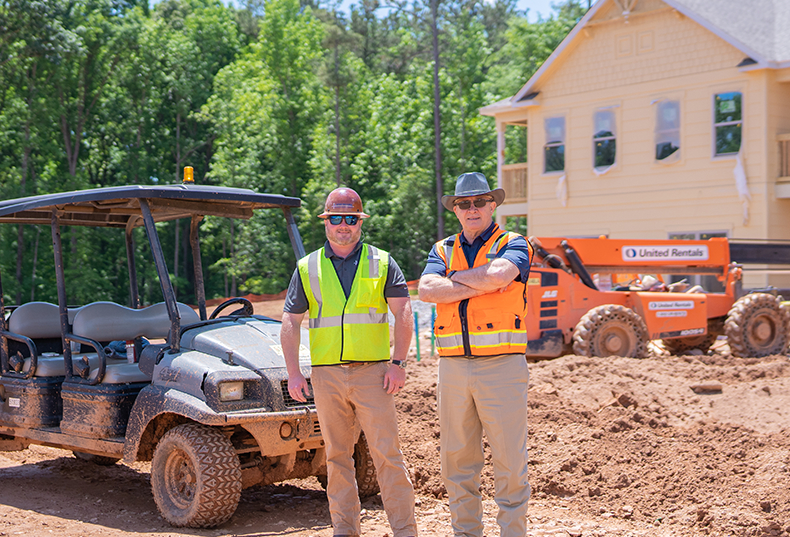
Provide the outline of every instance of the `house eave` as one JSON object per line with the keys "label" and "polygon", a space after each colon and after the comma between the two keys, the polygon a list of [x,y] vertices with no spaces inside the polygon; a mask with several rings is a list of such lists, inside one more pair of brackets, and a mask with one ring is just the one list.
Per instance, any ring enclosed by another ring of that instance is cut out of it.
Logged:
{"label": "house eave", "polygon": [[508,98],[486,106],[479,108],[478,111],[481,115],[492,117],[494,117],[505,112],[529,107],[538,106],[540,105],[539,100],[534,98],[514,103]]}
{"label": "house eave", "polygon": [[756,71],[760,70],[769,69],[784,69],[790,67],[790,61],[777,62],[775,61],[767,61],[763,62],[759,62],[741,67],[739,67],[739,71],[744,72]]}

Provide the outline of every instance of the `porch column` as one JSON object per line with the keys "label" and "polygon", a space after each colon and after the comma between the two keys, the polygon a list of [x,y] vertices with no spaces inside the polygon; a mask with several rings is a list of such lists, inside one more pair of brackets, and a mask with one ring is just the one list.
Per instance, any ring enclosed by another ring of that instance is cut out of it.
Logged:
{"label": "porch column", "polygon": [[[496,117],[497,145],[497,188],[504,188],[502,167],[505,161],[505,136],[506,124]],[[497,211],[496,218],[496,222],[500,227],[504,227],[506,216],[502,214],[502,211]]]}

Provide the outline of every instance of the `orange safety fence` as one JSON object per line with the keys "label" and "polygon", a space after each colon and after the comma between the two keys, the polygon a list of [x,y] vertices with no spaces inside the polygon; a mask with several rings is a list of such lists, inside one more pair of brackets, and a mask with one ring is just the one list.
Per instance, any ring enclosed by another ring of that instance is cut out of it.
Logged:
{"label": "orange safety fence", "polygon": [[[263,294],[259,295],[255,294],[249,294],[241,296],[241,298],[245,298],[252,302],[260,302],[284,299],[288,290],[284,290],[276,294]],[[206,300],[206,306],[209,307],[218,305],[229,299],[227,298],[216,298],[214,299]]]}

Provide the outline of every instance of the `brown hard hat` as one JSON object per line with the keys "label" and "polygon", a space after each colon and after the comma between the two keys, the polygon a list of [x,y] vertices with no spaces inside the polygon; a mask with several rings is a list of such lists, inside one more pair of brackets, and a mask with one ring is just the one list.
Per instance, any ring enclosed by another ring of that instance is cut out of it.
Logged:
{"label": "brown hard hat", "polygon": [[370,216],[363,212],[362,201],[360,197],[353,189],[345,187],[339,187],[328,194],[325,204],[325,211],[317,217],[326,219],[329,215],[355,215],[361,218],[367,218]]}

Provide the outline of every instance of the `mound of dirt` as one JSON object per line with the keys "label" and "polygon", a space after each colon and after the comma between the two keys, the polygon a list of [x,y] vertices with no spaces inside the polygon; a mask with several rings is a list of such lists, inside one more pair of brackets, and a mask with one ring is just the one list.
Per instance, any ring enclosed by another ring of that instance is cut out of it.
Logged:
{"label": "mound of dirt", "polygon": [[[530,536],[582,537],[605,536],[740,536],[747,537],[790,536],[790,361],[787,356],[747,359],[732,358],[721,345],[710,355],[676,357],[661,355],[641,360],[622,358],[595,359],[571,356],[531,364],[528,411],[531,496],[528,527]],[[151,497],[147,463],[100,467],[73,458],[69,452],[35,445],[27,450],[0,454],[0,535],[160,536],[165,535],[287,535],[291,537],[330,537],[332,533],[325,494],[314,478],[244,491],[238,511],[228,523],[215,530],[181,530],[169,527],[159,516]],[[439,449],[441,438],[436,411],[436,358],[430,356],[430,339],[421,333],[422,360],[410,363],[406,388],[397,398],[402,446],[417,492],[417,517],[422,536],[451,535],[445,490],[439,475]],[[379,496],[363,502],[363,534],[372,537],[391,536]],[[491,461],[485,466],[482,487],[487,535],[497,535]],[[256,313],[279,317],[282,301],[255,303]]]}
{"label": "mound of dirt", "polygon": [[[623,358],[595,359],[573,356],[530,364],[529,419],[530,482],[533,490],[531,514],[545,507],[562,507],[567,529],[614,518],[630,524],[633,530],[650,527],[667,535],[728,535],[761,536],[790,534],[790,362],[785,355],[749,361],[722,355],[706,356],[663,357],[638,360]],[[435,374],[411,377],[406,396],[399,401],[405,450],[413,466],[417,490],[427,496],[444,497],[444,489],[436,475],[440,436],[435,411]],[[486,465],[483,495],[493,497],[492,468]],[[435,370],[435,359],[423,359],[416,369]]]}

